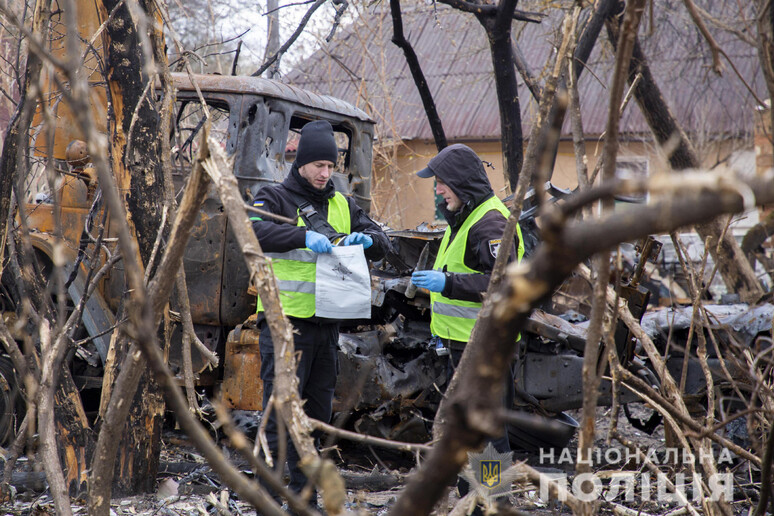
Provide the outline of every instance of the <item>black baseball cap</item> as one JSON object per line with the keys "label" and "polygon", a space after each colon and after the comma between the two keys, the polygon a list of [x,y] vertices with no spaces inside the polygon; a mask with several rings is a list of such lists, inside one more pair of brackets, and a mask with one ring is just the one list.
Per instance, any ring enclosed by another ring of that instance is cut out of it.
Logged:
{"label": "black baseball cap", "polygon": [[477,169],[481,167],[481,162],[475,152],[469,147],[463,144],[454,144],[444,148],[434,157],[429,161],[426,167],[416,172],[417,177],[428,178],[435,176],[440,172],[440,178],[443,182],[445,174],[454,170],[464,171],[473,168]]}
{"label": "black baseball cap", "polygon": [[415,173],[417,176],[421,178],[429,178],[434,176],[435,174],[432,170],[428,163],[428,166]]}

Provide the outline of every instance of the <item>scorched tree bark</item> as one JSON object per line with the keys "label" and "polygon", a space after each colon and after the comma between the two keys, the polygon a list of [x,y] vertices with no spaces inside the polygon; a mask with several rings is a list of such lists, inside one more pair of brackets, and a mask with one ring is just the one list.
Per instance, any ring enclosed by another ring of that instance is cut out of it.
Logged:
{"label": "scorched tree bark", "polygon": [[[148,36],[140,32],[141,26],[133,16],[127,5],[119,0],[106,0],[97,3],[101,19],[106,20],[113,14],[106,26],[104,41],[108,71],[108,86],[113,112],[109,130],[113,171],[128,212],[128,221],[137,241],[141,261],[145,267],[153,267],[148,263],[159,229],[164,196],[163,174],[159,154],[158,114],[155,107],[153,80],[145,71],[154,69],[150,48],[141,46],[141,38]],[[121,438],[114,478],[114,491],[118,496],[153,491],[155,484],[160,450],[164,403],[158,387],[148,374],[144,374],[138,388]],[[141,5],[143,14],[153,20],[154,3],[142,1]],[[121,362],[125,357],[120,352],[113,355],[115,363],[106,365],[106,370]]]}

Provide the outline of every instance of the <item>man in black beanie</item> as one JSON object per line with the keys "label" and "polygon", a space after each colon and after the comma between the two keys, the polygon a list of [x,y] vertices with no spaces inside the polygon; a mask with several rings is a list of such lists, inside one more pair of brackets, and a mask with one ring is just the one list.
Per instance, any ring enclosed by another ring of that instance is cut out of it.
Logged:
{"label": "man in black beanie", "polygon": [[[295,226],[268,218],[253,217],[253,227],[263,251],[271,258],[278,283],[283,310],[293,324],[295,349],[301,354],[298,366],[299,392],[308,416],[326,422],[330,420],[338,366],[337,358],[339,321],[315,316],[315,291],[316,253],[331,253],[335,241],[340,245],[363,245],[366,258],[376,260],[383,258],[389,247],[389,240],[381,229],[353,200],[336,192],[330,178],[338,158],[338,151],[331,123],[322,120],[307,123],[302,129],[295,160],[287,177],[281,184],[263,187],[254,198],[254,206],[271,213],[298,220]],[[261,377],[263,381],[263,408],[267,407],[273,389],[274,371],[274,348],[266,320],[260,324]],[[308,480],[298,467],[299,454],[288,437],[287,457],[290,473],[290,489],[299,493]],[[279,440],[275,412],[271,411],[266,428],[266,436],[272,455],[276,461]],[[259,320],[264,307],[258,298]],[[309,503],[316,504],[315,491]]]}

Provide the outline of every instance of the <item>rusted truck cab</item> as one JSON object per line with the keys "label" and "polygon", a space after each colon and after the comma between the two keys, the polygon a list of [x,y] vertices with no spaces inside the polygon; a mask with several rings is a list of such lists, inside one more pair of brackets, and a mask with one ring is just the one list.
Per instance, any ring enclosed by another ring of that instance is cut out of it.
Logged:
{"label": "rusted truck cab", "polygon": [[[206,117],[195,84],[206,102],[211,126],[211,134],[233,159],[233,171],[245,201],[249,204],[260,187],[282,181],[291,167],[300,128],[310,120],[324,119],[332,124],[340,151],[340,159],[333,180],[337,190],[355,199],[366,211],[370,209],[371,164],[374,123],[366,113],[343,101],[263,78],[231,76],[173,74],[176,97],[171,130],[172,172],[175,191],[180,197],[196,154]],[[222,352],[229,332],[255,312],[255,296],[248,294],[249,274],[240,249],[233,236],[216,190],[212,186],[207,196],[185,252],[183,263],[187,279],[191,313],[197,335],[208,348]],[[60,172],[55,193],[41,196],[26,207],[33,245],[44,269],[53,263],[54,215],[56,210],[64,225],[66,273],[68,277],[77,262],[79,273],[68,289],[71,302],[78,303],[85,289],[89,257],[77,261],[78,244],[87,232],[95,236],[100,220],[96,181],[85,164],[59,161]],[[121,297],[125,290],[123,266],[119,263],[112,269],[89,300],[83,318],[84,332],[93,338],[82,352],[92,354],[89,361],[99,368],[105,359]],[[221,371],[204,371],[201,356],[193,351],[194,371],[204,385],[218,380]],[[173,368],[180,363],[181,334],[179,322],[173,332],[170,362]],[[92,370],[82,375],[74,374],[83,388],[100,386],[99,371]],[[113,227],[108,216],[106,236],[110,247]],[[173,297],[170,310],[177,313],[179,302]]]}
{"label": "rusted truck cab", "polygon": [[[348,103],[267,79],[252,77],[202,75],[193,77],[205,98],[210,112],[211,134],[233,158],[233,171],[245,201],[249,203],[262,186],[283,181],[293,161],[300,128],[310,120],[323,119],[332,123],[340,151],[340,159],[333,180],[338,191],[351,196],[366,210],[370,210],[371,165],[374,123],[366,113]],[[241,251],[231,232],[216,191],[212,187],[202,208],[201,217],[193,232],[184,257],[184,263],[193,320],[200,339],[213,349],[222,348],[229,330],[241,323],[255,311],[255,297],[247,294],[249,276]],[[174,131],[172,143],[173,175],[176,191],[181,192],[182,186],[190,171],[204,117],[197,93],[187,75],[174,75],[177,93],[173,123]]]}
{"label": "rusted truck cab", "polygon": [[[340,151],[340,159],[333,180],[338,191],[351,196],[366,210],[370,209],[371,164],[374,123],[364,112],[340,100],[319,95],[277,82],[256,77],[228,77],[208,75],[194,77],[207,101],[212,124],[211,133],[234,159],[234,172],[245,202],[249,202],[262,186],[282,181],[290,170],[300,127],[310,120],[323,119],[332,123]],[[201,325],[215,327],[232,327],[241,322],[254,311],[254,302],[245,295],[249,278],[239,247],[232,237],[217,194],[213,188],[204,204],[200,221],[193,234],[184,258],[194,321]],[[198,133],[203,119],[201,105],[191,82],[186,75],[176,75],[175,80],[178,91],[174,116],[173,157],[173,176],[178,192],[187,176],[196,150]]]}

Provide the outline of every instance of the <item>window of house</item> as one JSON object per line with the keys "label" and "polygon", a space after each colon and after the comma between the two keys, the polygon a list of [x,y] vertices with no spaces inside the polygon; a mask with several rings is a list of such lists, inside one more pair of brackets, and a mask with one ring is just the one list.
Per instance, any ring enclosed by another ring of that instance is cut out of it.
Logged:
{"label": "window of house", "polygon": [[[633,157],[624,157],[616,159],[616,170],[615,174],[617,179],[644,180],[649,177],[649,162],[647,158]],[[628,194],[624,196],[618,196],[617,200],[622,202],[637,203],[642,203],[647,202],[648,196],[644,193],[640,194]]]}

